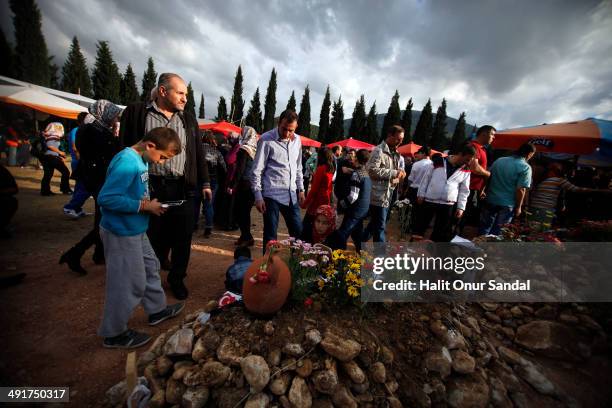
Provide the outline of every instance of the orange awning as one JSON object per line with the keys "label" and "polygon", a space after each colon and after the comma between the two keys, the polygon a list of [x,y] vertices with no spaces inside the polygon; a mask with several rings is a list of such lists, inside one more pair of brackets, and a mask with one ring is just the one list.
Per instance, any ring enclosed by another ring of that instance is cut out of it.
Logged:
{"label": "orange awning", "polygon": [[80,112],[87,112],[86,108],[66,100],[41,91],[36,89],[19,86],[0,85],[0,101],[11,104],[23,106],[52,115],[69,119],[76,119]]}

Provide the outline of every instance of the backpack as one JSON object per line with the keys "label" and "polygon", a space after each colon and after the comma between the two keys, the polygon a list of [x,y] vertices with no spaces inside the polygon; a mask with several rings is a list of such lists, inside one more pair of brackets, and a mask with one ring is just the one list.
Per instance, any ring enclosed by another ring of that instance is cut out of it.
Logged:
{"label": "backpack", "polygon": [[30,145],[30,154],[34,157],[40,159],[45,153],[48,150],[46,142],[44,136],[39,136],[33,139]]}

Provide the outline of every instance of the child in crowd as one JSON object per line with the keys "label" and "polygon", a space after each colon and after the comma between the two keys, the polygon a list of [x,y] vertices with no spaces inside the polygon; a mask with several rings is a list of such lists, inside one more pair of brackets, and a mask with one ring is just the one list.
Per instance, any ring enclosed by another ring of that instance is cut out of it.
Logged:
{"label": "child in crowd", "polygon": [[241,294],[244,275],[252,262],[250,249],[246,246],[238,246],[234,252],[234,263],[227,269],[226,274],[225,286],[227,290],[237,294]]}
{"label": "child in crowd", "polygon": [[336,230],[336,209],[329,205],[322,205],[317,208],[314,218],[314,222],[311,233],[312,235],[312,244],[322,243]]}
{"label": "child in crowd", "polygon": [[151,336],[127,329],[127,323],[135,307],[141,302],[148,316],[149,325],[155,325],[180,313],[184,307],[183,302],[168,306],[159,275],[160,264],[151,246],[146,234],[149,222],[149,213],[158,216],[165,212],[164,206],[156,199],[150,200],[148,188],[148,163],[161,163],[181,152],[181,141],[174,129],[161,127],[153,129],[141,140],[136,144],[123,150],[114,157],[109,166],[106,180],[97,199],[102,213],[100,233],[103,242],[106,262],[106,295],[103,320],[98,333],[104,337],[103,346],[109,348],[136,348],[150,341]]}

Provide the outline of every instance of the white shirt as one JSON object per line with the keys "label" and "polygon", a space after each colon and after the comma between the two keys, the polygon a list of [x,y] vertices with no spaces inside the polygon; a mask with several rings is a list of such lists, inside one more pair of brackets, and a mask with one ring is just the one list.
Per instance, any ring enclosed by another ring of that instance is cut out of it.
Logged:
{"label": "white shirt", "polygon": [[432,163],[433,162],[427,157],[414,163],[411,170],[408,180],[410,181],[410,187],[418,189],[423,178],[427,170]]}

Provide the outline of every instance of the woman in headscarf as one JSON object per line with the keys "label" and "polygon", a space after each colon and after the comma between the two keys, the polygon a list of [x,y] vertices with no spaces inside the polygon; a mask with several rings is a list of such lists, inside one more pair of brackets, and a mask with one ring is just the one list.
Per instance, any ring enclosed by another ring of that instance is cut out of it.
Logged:
{"label": "woman in headscarf", "polygon": [[258,136],[254,128],[245,126],[242,130],[239,140],[234,171],[231,177],[228,173],[228,187],[227,192],[235,198],[234,214],[239,226],[241,233],[239,239],[235,241],[235,245],[242,246],[254,246],[254,240],[250,230],[251,222],[251,210],[255,200],[250,185],[250,180],[253,162],[256,153]]}
{"label": "woman in headscarf", "polygon": [[[205,131],[202,137],[202,143],[204,151],[205,160],[208,167],[208,172],[212,194],[211,198],[202,198],[202,213],[205,219],[205,224],[204,237],[207,238],[211,236],[214,222],[214,201],[217,194],[219,182],[219,178],[224,176],[226,169],[225,159],[218,148],[216,139],[211,131]],[[197,230],[197,221],[199,217],[199,202],[198,204],[195,221],[196,219],[195,227]]]}
{"label": "woman in headscarf", "polygon": [[240,149],[240,134],[235,132],[230,132],[226,139],[229,148],[226,152],[224,156],[227,171],[218,193],[217,204],[215,210],[217,222],[221,224],[224,230],[229,231],[238,229],[237,221],[234,215],[235,196],[230,193],[230,184],[234,179],[236,174],[238,153]]}
{"label": "woman in headscarf", "polygon": [[[121,108],[106,100],[98,100],[89,106],[89,111],[93,118],[91,122],[80,127],[77,133],[76,146],[80,154],[80,161],[77,170],[77,176],[83,182],[86,189],[90,192],[96,201],[100,190],[104,183],[108,167],[113,157],[121,149],[118,137],[118,126]],[[93,260],[95,264],[104,264],[104,253],[99,234],[99,225],[101,217],[100,209],[96,202],[95,210],[94,227],[83,239],[61,256],[60,264],[67,263],[70,269],[81,274],[87,274],[86,270],[80,265],[80,260],[86,250],[95,245]]]}
{"label": "woman in headscarf", "polygon": [[56,195],[50,190],[50,182],[55,169],[61,173],[61,180],[60,189],[63,194],[72,194],[69,184],[69,180],[70,172],[64,162],[66,155],[60,148],[61,141],[64,136],[64,126],[58,122],[53,122],[48,124],[43,134],[47,149],[41,157],[40,160],[43,167],[44,173],[41,183],[41,188],[40,193],[44,196]]}

